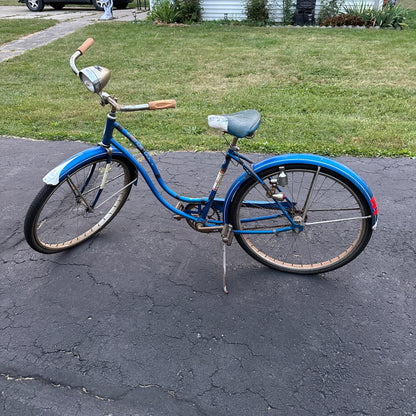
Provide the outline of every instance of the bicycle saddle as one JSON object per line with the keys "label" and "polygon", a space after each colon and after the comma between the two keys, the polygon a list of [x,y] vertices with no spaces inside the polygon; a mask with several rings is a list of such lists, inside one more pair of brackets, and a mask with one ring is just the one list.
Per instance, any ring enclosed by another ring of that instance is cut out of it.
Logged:
{"label": "bicycle saddle", "polygon": [[209,115],[207,120],[210,127],[217,130],[230,134],[238,138],[241,138],[253,135],[259,126],[261,121],[261,114],[256,110],[246,110],[235,113],[226,115]]}

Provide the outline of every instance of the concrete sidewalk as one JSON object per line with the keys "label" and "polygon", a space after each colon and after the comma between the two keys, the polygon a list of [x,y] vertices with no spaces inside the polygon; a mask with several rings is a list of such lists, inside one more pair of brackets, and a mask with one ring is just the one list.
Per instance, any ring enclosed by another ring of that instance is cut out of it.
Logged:
{"label": "concrete sidewalk", "polygon": [[[0,62],[22,54],[26,51],[45,45],[76,31],[86,26],[99,22],[106,23],[109,21],[100,20],[104,12],[88,9],[73,8],[61,10],[55,10],[51,8],[47,8],[42,12],[31,12],[25,7],[20,6],[10,7],[2,6],[0,9],[0,19],[28,19],[32,18],[53,19],[58,20],[59,23],[52,27],[6,44],[0,46]],[[136,12],[136,9],[132,9],[120,10],[116,9],[112,11],[115,19],[110,21],[127,21],[142,20],[146,18],[147,12]]]}

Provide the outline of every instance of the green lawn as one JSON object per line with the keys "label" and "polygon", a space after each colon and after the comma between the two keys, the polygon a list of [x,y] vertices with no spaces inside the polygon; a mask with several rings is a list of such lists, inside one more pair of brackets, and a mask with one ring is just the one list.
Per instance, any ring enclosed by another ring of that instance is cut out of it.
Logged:
{"label": "green lawn", "polygon": [[19,3],[18,0],[0,0],[0,6],[24,6],[26,7],[24,3]]}
{"label": "green lawn", "polygon": [[399,3],[404,7],[411,10],[416,10],[416,0],[399,0]]}
{"label": "green lawn", "polygon": [[65,139],[97,142],[101,136],[106,110],[99,106],[97,97],[89,93],[72,74],[68,65],[69,56],[86,37],[93,36],[97,42],[79,62],[80,66],[99,64],[112,69],[112,78],[106,91],[116,94],[121,103],[137,103],[155,99],[176,98],[179,109],[147,113],[123,114],[119,118],[149,149],[166,150],[190,149],[195,150],[218,149],[218,137],[206,127],[206,115],[217,113],[229,113],[248,108],[256,108],[263,114],[263,121],[256,138],[243,144],[245,150],[264,152],[313,152],[330,155],[344,154],[374,156],[383,155],[416,155],[415,131],[416,85],[415,51],[416,31],[300,28],[262,28],[205,24],[187,27],[175,27],[115,22],[91,26],[46,46],[0,64],[2,75],[0,92],[5,110],[0,120],[0,134],[57,140]]}
{"label": "green lawn", "polygon": [[56,24],[56,21],[47,19],[4,19],[0,21],[1,28],[0,35],[0,45],[30,34],[39,31],[46,29]]}

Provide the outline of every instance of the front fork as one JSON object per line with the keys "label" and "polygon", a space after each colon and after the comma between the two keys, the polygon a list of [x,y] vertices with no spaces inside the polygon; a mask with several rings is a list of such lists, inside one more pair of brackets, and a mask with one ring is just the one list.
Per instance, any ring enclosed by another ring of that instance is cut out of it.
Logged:
{"label": "front fork", "polygon": [[103,177],[101,183],[95,196],[94,201],[90,205],[83,195],[89,184],[95,172],[96,164],[92,165],[89,173],[82,186],[80,190],[78,189],[69,176],[66,179],[71,189],[75,196],[77,202],[83,204],[87,212],[93,212],[96,205],[100,197],[106,183],[109,171],[111,167],[112,157],[112,149],[110,146],[106,146],[101,143],[100,146],[106,150],[107,154],[107,159],[105,168],[103,173]]}
{"label": "front fork", "polygon": [[102,144],[100,145],[105,149],[107,153],[107,157],[106,166],[103,173],[103,177],[99,188],[96,196],[92,205],[90,206],[93,208],[95,207],[102,192],[106,183],[112,160],[112,149],[110,146],[106,146]]}
{"label": "front fork", "polygon": [[[112,108],[110,112],[107,116],[107,120],[104,132],[102,141],[99,145],[106,151],[107,155],[107,159],[105,168],[103,174],[102,180],[96,195],[92,204],[91,205],[87,204],[87,211],[92,211],[96,205],[105,186],[107,180],[108,174],[110,170],[112,161],[112,155],[113,151],[111,145],[109,144],[113,133],[115,120],[116,120],[115,113],[115,109]],[[91,179],[94,173],[95,169],[95,165],[93,165],[89,174],[85,181],[83,186],[81,190],[82,195]]]}

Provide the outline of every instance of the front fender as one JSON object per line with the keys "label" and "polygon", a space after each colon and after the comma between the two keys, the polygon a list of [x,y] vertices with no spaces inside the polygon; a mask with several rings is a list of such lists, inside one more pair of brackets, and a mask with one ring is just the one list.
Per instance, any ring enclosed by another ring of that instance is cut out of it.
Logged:
{"label": "front fender", "polygon": [[[103,147],[99,146],[87,149],[76,154],[60,164],[53,169],[45,175],[42,181],[49,185],[57,185],[61,181],[68,175],[72,173],[82,165],[86,163],[100,158],[107,155],[106,151]],[[124,156],[118,149],[112,148],[112,155]]]}
{"label": "front fender", "polygon": [[[308,164],[323,167],[334,171],[344,177],[358,188],[365,197],[372,214],[372,225],[375,230],[378,219],[378,210],[375,198],[371,190],[364,180],[349,168],[336,161],[325,157],[309,154],[287,154],[272,157],[257,163],[252,166],[253,170],[257,173],[273,166],[283,166],[286,164]],[[224,205],[224,223],[229,223],[228,212],[230,204],[234,196],[238,189],[249,177],[248,173],[242,173],[235,181],[230,188],[225,198]]]}

